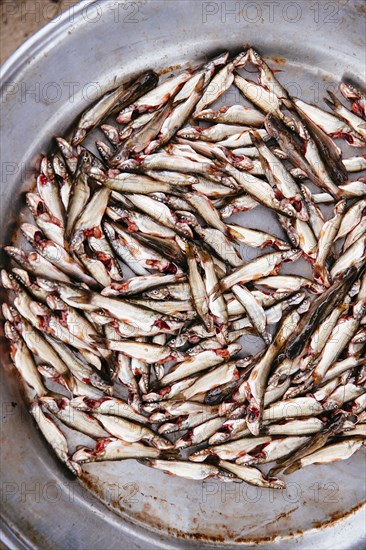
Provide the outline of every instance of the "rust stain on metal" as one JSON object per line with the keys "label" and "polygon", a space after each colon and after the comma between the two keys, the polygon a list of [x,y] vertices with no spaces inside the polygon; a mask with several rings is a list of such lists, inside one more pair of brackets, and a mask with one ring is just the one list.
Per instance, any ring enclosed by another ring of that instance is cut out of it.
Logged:
{"label": "rust stain on metal", "polygon": [[83,471],[80,477],[81,478],[78,478],[82,485],[83,485],[88,489],[98,498],[105,504],[105,502],[103,498],[103,492],[101,484],[98,476],[93,475],[86,471]]}
{"label": "rust stain on metal", "polygon": [[182,65],[180,64],[176,64],[178,65],[172,65],[168,67],[164,68],[157,72],[158,75],[161,76],[174,71],[178,70],[182,68]]}
{"label": "rust stain on metal", "polygon": [[345,513],[339,512],[335,512],[330,515],[330,519],[326,522],[315,522],[314,520],[313,524],[314,528],[319,529],[323,529],[330,526],[335,524],[341,520],[345,519],[345,518],[350,516],[360,510],[366,505],[366,501],[360,503],[356,506],[352,508],[347,512]]}
{"label": "rust stain on metal", "polygon": [[[288,540],[305,534],[304,530],[289,531],[288,535],[284,537],[277,535],[257,538],[249,537],[237,537],[237,535],[229,530],[222,535],[218,535],[214,536],[204,533],[197,532],[187,533],[175,528],[163,525],[159,517],[154,515],[149,502],[145,502],[141,511],[136,511],[132,512],[126,508],[122,506],[120,501],[116,500],[106,503],[103,497],[103,490],[100,484],[99,477],[84,471],[79,481],[96,496],[102,503],[116,512],[122,514],[128,521],[149,525],[153,530],[164,531],[170,535],[180,539],[214,543],[223,543],[228,540],[235,540],[235,543],[250,543],[255,544],[270,543],[284,539]],[[355,513],[363,507],[366,503],[361,503],[345,513],[337,512],[331,514],[329,519],[323,522],[313,522],[314,529],[325,529],[350,516]],[[281,519],[290,517],[292,513],[296,511],[299,507],[295,507],[276,516],[268,525],[272,524]],[[160,499],[155,496],[152,499],[167,503],[166,499]],[[142,493],[140,494],[146,498],[148,495]],[[192,522],[197,525],[197,520]]]}
{"label": "rust stain on metal", "polygon": [[286,511],[279,514],[270,521],[271,522],[266,523],[266,526],[268,526],[274,523],[283,518],[287,518],[300,507],[297,506],[291,509],[286,512]]}
{"label": "rust stain on metal", "polygon": [[276,56],[269,56],[268,59],[279,65],[286,66],[288,62],[288,60],[282,57]]}
{"label": "rust stain on metal", "polygon": [[50,540],[45,538],[44,536],[34,529],[34,527],[20,516],[19,518],[19,522],[17,526],[19,533],[23,533],[27,535],[27,540],[31,542],[34,547],[39,548],[50,548]]}

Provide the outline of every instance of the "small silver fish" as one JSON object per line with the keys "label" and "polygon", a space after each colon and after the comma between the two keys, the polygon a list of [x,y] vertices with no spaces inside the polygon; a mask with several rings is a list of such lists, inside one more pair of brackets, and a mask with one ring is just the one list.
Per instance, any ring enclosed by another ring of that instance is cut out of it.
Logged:
{"label": "small silver fish", "polygon": [[74,474],[79,475],[81,474],[81,467],[69,457],[69,453],[67,441],[64,435],[49,416],[46,415],[42,410],[41,406],[35,401],[31,406],[30,411],[44,437],[54,451],[57,456]]}
{"label": "small silver fish", "polygon": [[94,106],[84,112],[79,121],[72,140],[73,145],[77,145],[83,141],[89,131],[101,123],[106,117],[117,109],[121,109],[135,100],[156,86],[159,77],[152,71],[148,71],[131,83],[121,85],[117,88],[104,94],[97,102]]}
{"label": "small silver fish", "polygon": [[19,372],[22,378],[36,393],[39,398],[47,394],[47,390],[43,383],[37,370],[35,361],[26,344],[23,339],[12,324],[8,321],[6,321],[4,327],[5,334],[8,340],[11,342],[10,351],[11,358],[15,366]]}
{"label": "small silver fish", "polygon": [[218,123],[227,124],[242,125],[259,127],[263,126],[265,116],[259,111],[251,107],[240,105],[235,105],[231,106],[225,106],[216,111],[211,109],[203,110],[195,113],[194,118],[199,120],[210,121]]}

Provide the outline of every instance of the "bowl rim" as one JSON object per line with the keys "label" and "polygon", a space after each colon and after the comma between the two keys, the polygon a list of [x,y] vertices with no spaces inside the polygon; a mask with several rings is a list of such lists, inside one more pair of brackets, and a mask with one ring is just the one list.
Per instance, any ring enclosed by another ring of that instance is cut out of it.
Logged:
{"label": "bowl rim", "polygon": [[[47,45],[55,41],[65,30],[69,24],[76,29],[82,18],[82,14],[86,7],[100,4],[100,0],[81,0],[52,19],[28,37],[0,66],[1,83],[0,88],[0,96],[4,93],[9,83],[19,77],[25,64],[30,62],[39,55],[40,51],[45,49]],[[99,506],[109,515],[113,522],[114,516],[119,524],[123,523],[123,531],[132,533],[142,545],[145,542],[157,542],[161,548],[171,548],[169,540],[164,542],[156,530],[145,527],[128,519],[117,516],[100,501]],[[30,541],[24,533],[16,532],[11,525],[7,524],[2,516],[2,525],[0,529],[2,542],[10,549],[23,548],[29,548]],[[287,539],[296,541],[296,535],[280,536],[276,542],[283,542]],[[351,509],[341,520],[348,516],[357,515],[354,513],[365,508],[366,503],[363,503],[358,511]],[[179,537],[177,541],[181,544],[193,544],[198,542],[185,539]],[[323,523],[322,528],[331,528],[336,522],[331,521]],[[307,535],[318,532],[318,528],[314,528],[307,531]],[[147,4],[152,4],[155,0],[145,0]],[[251,546],[250,541],[242,547]],[[29,51],[33,52],[29,59]],[[336,0],[339,4],[341,0]],[[210,540],[206,544],[210,545]]]}
{"label": "bowl rim", "polygon": [[[60,33],[69,20],[71,13],[73,18],[73,23],[75,26],[76,19],[80,19],[81,13],[86,7],[98,3],[99,0],[87,3],[87,0],[81,0],[74,5],[68,8],[60,14],[56,16],[28,37],[0,66],[0,73],[2,82],[0,88],[1,93],[6,87],[12,74],[19,72],[24,64],[29,61],[27,54],[32,48],[32,57],[36,56],[40,47],[44,48],[47,43],[55,39],[55,33]],[[53,32],[50,32],[52,27]]]}

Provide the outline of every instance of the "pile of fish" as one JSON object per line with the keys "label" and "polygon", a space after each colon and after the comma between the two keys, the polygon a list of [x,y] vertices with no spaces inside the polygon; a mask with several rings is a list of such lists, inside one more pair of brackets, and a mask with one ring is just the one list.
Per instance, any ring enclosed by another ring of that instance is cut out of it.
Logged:
{"label": "pile of fish", "polygon": [[[266,63],[252,48],[230,59],[228,52],[203,64],[160,78],[151,70],[107,93],[82,115],[70,139],[56,138],[57,149],[42,159],[35,189],[25,197],[34,222],[19,225],[25,241],[4,247],[11,260],[1,275],[2,284],[9,292],[9,302],[2,306],[11,358],[31,399],[30,410],[42,433],[62,461],[77,475],[82,475],[84,463],[133,459],[171,474],[192,479],[216,478],[225,481],[244,481],[262,487],[285,488],[278,472],[290,473],[309,465],[347,459],[365,444],[366,426],[366,206],[366,154],[345,158],[338,144],[343,143],[359,149],[366,145],[366,95],[348,83],[341,83],[339,98],[329,92],[328,111],[290,96]],[[245,225],[245,213],[256,209],[278,222],[284,238]],[[312,268],[310,277],[280,271],[284,264],[299,261]],[[238,341],[245,335],[262,340],[262,350],[252,356]],[[81,443],[71,451],[68,434],[78,432]],[[213,103],[236,96],[236,103],[212,109]],[[255,257],[244,259],[241,247],[251,247]],[[247,77],[257,72],[258,84]],[[223,96],[231,86],[236,94]]]}

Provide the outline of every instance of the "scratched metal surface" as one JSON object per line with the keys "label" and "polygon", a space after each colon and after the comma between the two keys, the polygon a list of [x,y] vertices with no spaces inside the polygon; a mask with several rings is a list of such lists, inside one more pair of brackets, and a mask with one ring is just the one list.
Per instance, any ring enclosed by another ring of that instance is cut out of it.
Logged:
{"label": "scratched metal surface", "polygon": [[[325,91],[346,75],[362,80],[365,59],[362,44],[365,9],[362,2],[205,2],[156,0],[149,2],[104,2],[82,3],[31,38],[3,67],[2,170],[1,218],[4,243],[12,236],[19,213],[22,191],[31,187],[40,152],[46,152],[50,135],[64,135],[73,120],[92,100],[96,90],[107,89],[119,78],[132,75],[148,67],[160,70],[168,66],[174,68],[226,49],[239,50],[244,43],[250,43],[266,56],[272,67],[284,71],[277,76],[295,95],[320,103]],[[9,548],[170,548],[226,548],[261,545],[266,548],[276,547],[313,549],[362,548],[364,537],[365,454],[360,452],[350,460],[323,467],[311,467],[290,476],[286,492],[267,491],[245,485],[186,481],[149,469],[133,461],[89,465],[80,484],[55,459],[29,417],[13,368],[8,363],[6,345],[2,342],[1,396],[2,404],[1,443],[3,539]],[[245,217],[246,225],[279,232],[274,219],[257,209]],[[258,342],[251,339],[243,342],[247,352],[254,350]],[[75,434],[68,430],[71,446],[76,444]],[[300,263],[293,272],[306,268]]]}

